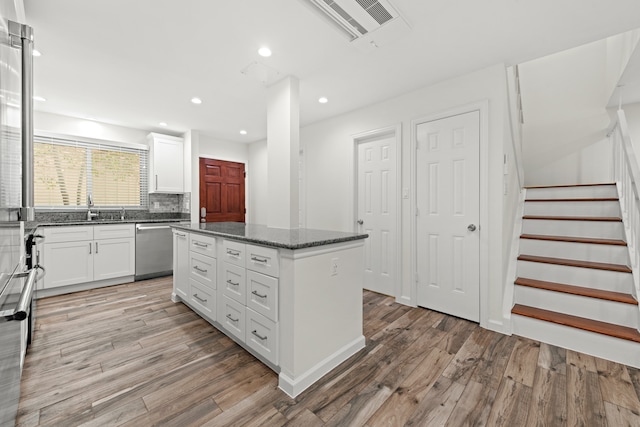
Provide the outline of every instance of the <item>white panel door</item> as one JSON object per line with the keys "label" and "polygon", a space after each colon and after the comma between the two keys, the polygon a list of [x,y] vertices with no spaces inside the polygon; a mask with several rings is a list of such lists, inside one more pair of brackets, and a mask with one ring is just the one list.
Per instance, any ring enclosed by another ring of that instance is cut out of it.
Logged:
{"label": "white panel door", "polygon": [[358,209],[359,231],[369,234],[369,238],[365,240],[365,273],[364,288],[395,297],[396,263],[396,151],[395,136],[387,136],[380,139],[364,142],[358,144]]}
{"label": "white panel door", "polygon": [[480,301],[479,283],[479,114],[476,111],[416,125],[417,171],[417,241],[418,305],[478,322]]}

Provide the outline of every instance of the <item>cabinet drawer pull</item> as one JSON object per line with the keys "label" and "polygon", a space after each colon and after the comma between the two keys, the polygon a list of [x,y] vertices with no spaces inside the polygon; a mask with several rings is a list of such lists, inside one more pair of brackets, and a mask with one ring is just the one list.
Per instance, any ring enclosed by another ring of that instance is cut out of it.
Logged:
{"label": "cabinet drawer pull", "polygon": [[98,254],[98,242],[95,242],[95,253]]}
{"label": "cabinet drawer pull", "polygon": [[176,235],[180,237],[186,237],[186,234],[177,232],[175,232]]}
{"label": "cabinet drawer pull", "polygon": [[207,273],[208,270],[199,268],[197,265],[193,267],[193,269],[198,271],[202,273]]}
{"label": "cabinet drawer pull", "polygon": [[237,283],[232,282],[230,279],[226,281],[228,282],[227,283],[233,286],[239,286],[239,282]]}
{"label": "cabinet drawer pull", "polygon": [[202,299],[202,298],[197,295],[199,294],[195,294],[192,296],[198,300],[203,303],[206,303],[207,301],[207,299]]}
{"label": "cabinet drawer pull", "polygon": [[268,337],[266,336],[262,336],[256,332],[258,331],[253,329],[252,334],[258,338],[263,341],[266,340],[267,340]]}
{"label": "cabinet drawer pull", "polygon": [[239,320],[239,318],[235,319],[230,315],[232,314],[227,314],[226,317],[233,322],[238,322]]}
{"label": "cabinet drawer pull", "polygon": [[253,289],[252,294],[255,295],[260,298],[267,298],[267,294],[263,295],[259,293],[255,290],[254,291]]}
{"label": "cabinet drawer pull", "polygon": [[192,243],[196,246],[202,247],[204,248],[206,248],[210,245],[202,243],[195,241]]}
{"label": "cabinet drawer pull", "polygon": [[240,256],[240,251],[236,251],[228,249],[226,251],[228,255],[230,255],[236,257]]}
{"label": "cabinet drawer pull", "polygon": [[265,258],[261,258],[253,256],[251,258],[252,261],[266,264],[268,261],[269,260]]}

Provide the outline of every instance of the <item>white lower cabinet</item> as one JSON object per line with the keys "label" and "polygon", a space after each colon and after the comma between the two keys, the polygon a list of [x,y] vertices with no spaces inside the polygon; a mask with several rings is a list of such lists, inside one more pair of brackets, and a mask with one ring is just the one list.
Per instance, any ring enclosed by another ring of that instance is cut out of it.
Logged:
{"label": "white lower cabinet", "polygon": [[118,224],[116,225],[86,226],[66,226],[48,227],[44,229],[44,240],[41,263],[46,267],[46,273],[43,280],[43,288],[47,289],[135,275],[135,241],[133,224]]}
{"label": "white lower cabinet", "polygon": [[186,302],[190,294],[189,285],[189,238],[188,233],[183,232],[173,229],[173,287],[174,301],[176,296]]}
{"label": "white lower cabinet", "polygon": [[278,320],[278,287],[279,279],[266,273],[279,274],[278,251],[272,248],[266,248],[226,239],[217,240],[213,237],[174,229],[174,295],[246,348],[255,355],[273,366],[278,366],[279,325]]}
{"label": "white lower cabinet", "polygon": [[173,234],[174,253],[173,300],[176,301],[176,297],[193,309],[206,319],[212,322],[217,322],[217,261],[215,257],[215,238],[193,234],[174,229]]}

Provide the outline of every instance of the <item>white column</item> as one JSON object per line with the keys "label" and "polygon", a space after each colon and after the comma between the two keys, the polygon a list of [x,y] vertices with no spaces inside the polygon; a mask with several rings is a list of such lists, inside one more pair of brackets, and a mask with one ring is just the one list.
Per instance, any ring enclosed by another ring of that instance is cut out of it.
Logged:
{"label": "white column", "polygon": [[299,80],[295,77],[289,76],[269,88],[267,114],[268,187],[268,209],[267,226],[277,228],[297,228],[299,213],[298,167],[299,155]]}

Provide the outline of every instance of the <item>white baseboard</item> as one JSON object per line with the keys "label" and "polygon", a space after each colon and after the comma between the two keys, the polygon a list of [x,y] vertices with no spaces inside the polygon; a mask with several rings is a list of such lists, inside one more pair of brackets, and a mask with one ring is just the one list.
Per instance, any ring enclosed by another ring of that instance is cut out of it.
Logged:
{"label": "white baseboard", "polygon": [[362,335],[340,349],[296,378],[292,378],[282,372],[279,375],[279,388],[293,399],[330,371],[365,347],[365,337]]}
{"label": "white baseboard", "polygon": [[127,276],[78,284],[51,288],[40,288],[36,290],[35,297],[36,299],[53,296],[99,288],[121,284],[130,283],[134,281],[134,275],[130,276]]}

